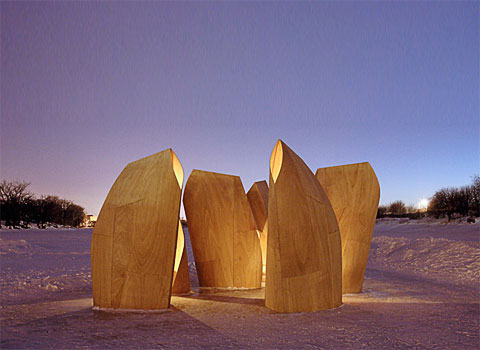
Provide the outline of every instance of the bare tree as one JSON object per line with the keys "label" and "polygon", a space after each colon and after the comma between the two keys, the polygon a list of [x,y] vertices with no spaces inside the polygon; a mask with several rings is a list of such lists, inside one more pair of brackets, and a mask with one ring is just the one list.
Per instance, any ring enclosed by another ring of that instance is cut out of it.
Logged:
{"label": "bare tree", "polygon": [[381,205],[378,207],[377,214],[377,218],[382,218],[386,216],[388,210],[387,206],[383,205]]}
{"label": "bare tree", "polygon": [[455,213],[458,212],[459,198],[459,192],[457,188],[442,188],[433,195],[430,201],[428,209],[432,214],[438,217],[445,215],[447,216],[449,221],[450,221]]}
{"label": "bare tree", "polygon": [[31,183],[18,181],[8,182],[4,179],[0,184],[0,206],[1,218],[5,220],[5,225],[8,226],[17,227],[25,214],[24,207],[33,199],[33,195],[30,191],[26,190]]}
{"label": "bare tree", "polygon": [[82,224],[85,220],[86,219],[86,215],[84,211],[84,208],[78,205],[71,203],[71,204],[68,208],[66,215],[66,223],[71,226],[77,227]]}
{"label": "bare tree", "polygon": [[406,214],[407,210],[405,205],[403,201],[399,200],[394,202],[389,205],[389,209],[388,210],[390,214],[395,215],[401,215]]}
{"label": "bare tree", "polygon": [[24,227],[26,227],[31,223],[36,223],[39,228],[46,228],[47,223],[53,223],[73,226],[77,227],[84,222],[85,218],[84,208],[75,204],[71,201],[54,196],[46,196],[36,199],[32,193],[27,190],[29,183],[16,181],[10,182],[3,180],[0,184],[0,215],[2,220],[5,220],[5,226],[17,228],[22,221]]}
{"label": "bare tree", "polygon": [[61,217],[60,211],[60,207],[58,203],[59,199],[57,196],[42,196],[41,198],[36,200],[36,223],[39,228],[46,228],[47,224],[50,223],[59,222],[59,218]]}
{"label": "bare tree", "polygon": [[473,177],[473,183],[471,187],[471,201],[470,208],[471,212],[470,214],[475,216],[480,217],[480,176],[476,175],[474,176]]}
{"label": "bare tree", "polygon": [[448,219],[450,221],[454,215],[457,215],[465,217],[470,215],[475,216],[480,216],[480,178],[476,175],[473,179],[473,184],[469,186],[464,186],[460,188],[453,187],[451,188],[443,188],[436,192],[432,197],[428,209],[430,213],[437,217],[445,215]]}

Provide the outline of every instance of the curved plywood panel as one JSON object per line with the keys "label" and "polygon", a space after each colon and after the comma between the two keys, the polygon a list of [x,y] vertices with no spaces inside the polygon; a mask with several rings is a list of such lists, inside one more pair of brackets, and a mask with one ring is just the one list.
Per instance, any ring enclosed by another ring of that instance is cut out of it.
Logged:
{"label": "curved plywood panel", "polygon": [[92,269],[92,279],[94,306],[105,308],[138,309],[148,310],[165,308],[169,306],[174,263],[183,175],[183,171],[178,159],[171,149],[169,149],[131,163],[122,171],[109,192],[101,210],[93,232],[91,249]]}
{"label": "curved plywood panel", "polygon": [[257,230],[262,231],[264,227],[267,220],[268,210],[268,186],[267,181],[263,180],[254,183],[251,187],[247,193],[247,197],[255,219]]}
{"label": "curved plywood panel", "polygon": [[266,251],[268,224],[267,225],[268,205],[268,183],[264,180],[262,181],[255,182],[247,193],[247,197],[254,216],[256,225],[260,240],[260,244],[262,253],[262,279],[263,281],[266,270]]}
{"label": "curved plywood panel", "polygon": [[292,151],[286,144],[279,140],[273,150],[270,165],[270,183],[269,190],[267,255],[266,306],[278,312],[305,312],[321,310],[336,307],[342,304],[341,268],[341,247],[339,231],[335,216],[327,197],[314,175],[301,158]]}
{"label": "curved plywood panel", "polygon": [[188,261],[184,234],[181,222],[179,222],[178,227],[177,243],[176,248],[173,279],[172,294],[176,295],[189,294],[191,289],[189,273],[188,266]]}
{"label": "curved plywood panel", "polygon": [[316,177],[325,191],[331,203],[337,218],[340,230],[342,246],[342,271],[343,279],[342,283],[343,293],[361,293],[370,248],[380,195],[380,187],[374,171],[368,162],[360,163],[323,168],[319,168],[316,173]]}
{"label": "curved plywood panel", "polygon": [[193,170],[187,182],[183,199],[200,287],[232,288],[259,288],[261,284],[261,250],[254,219],[240,177],[197,170]]}

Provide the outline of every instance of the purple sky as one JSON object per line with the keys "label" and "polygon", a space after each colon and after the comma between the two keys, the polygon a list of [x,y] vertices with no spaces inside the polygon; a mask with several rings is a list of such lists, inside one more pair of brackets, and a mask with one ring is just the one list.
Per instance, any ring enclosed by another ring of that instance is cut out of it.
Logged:
{"label": "purple sky", "polygon": [[1,2],[1,179],[29,181],[36,195],[55,194],[75,201],[97,215],[113,182],[127,163],[170,147],[174,149],[183,166],[186,180],[194,168],[240,175],[246,191],[255,180],[268,179],[270,154],[277,139],[282,138],[314,171],[319,167],[366,161],[371,163],[380,181],[382,204],[399,199],[414,204],[443,187],[470,184],[472,175],[480,173],[479,153],[480,111],[479,2],[349,2],[229,3],[116,2]]}

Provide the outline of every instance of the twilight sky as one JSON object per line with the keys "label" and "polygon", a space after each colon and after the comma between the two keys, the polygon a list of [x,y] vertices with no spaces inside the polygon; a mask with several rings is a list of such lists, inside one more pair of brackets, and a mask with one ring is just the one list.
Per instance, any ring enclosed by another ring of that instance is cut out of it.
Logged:
{"label": "twilight sky", "polygon": [[381,186],[381,204],[399,199],[412,205],[443,187],[470,184],[472,175],[480,173],[480,67],[479,2],[281,2],[215,3],[129,2],[1,2],[1,179],[29,181],[35,195],[54,194],[72,200],[85,207],[88,213],[97,214],[113,182],[127,163],[170,147],[175,151],[183,166],[186,180],[194,168],[241,176],[246,192],[254,181],[268,178],[270,154],[277,139],[282,138],[314,171],[319,167],[369,161],[375,170]]}

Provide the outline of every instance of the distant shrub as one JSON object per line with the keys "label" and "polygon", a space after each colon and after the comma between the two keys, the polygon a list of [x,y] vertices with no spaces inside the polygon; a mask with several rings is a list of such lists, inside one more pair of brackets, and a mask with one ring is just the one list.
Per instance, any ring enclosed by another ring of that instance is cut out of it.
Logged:
{"label": "distant shrub", "polygon": [[387,207],[388,206],[382,205],[380,207],[379,205],[377,212],[377,216],[375,217],[379,218],[382,218],[386,216],[387,212]]}
{"label": "distant shrub", "polygon": [[389,214],[394,215],[402,215],[407,213],[407,209],[403,201],[399,200],[394,202],[389,205],[388,210]]}
{"label": "distant shrub", "polygon": [[408,218],[413,220],[418,219],[424,218],[426,216],[425,213],[418,211],[414,212],[410,212],[405,215],[408,217]]}
{"label": "distant shrub", "polygon": [[422,212],[417,209],[412,205],[407,206],[401,201],[396,201],[387,205],[382,205],[378,207],[377,214],[377,219],[386,217],[393,218],[418,219],[426,217],[426,213]]}

